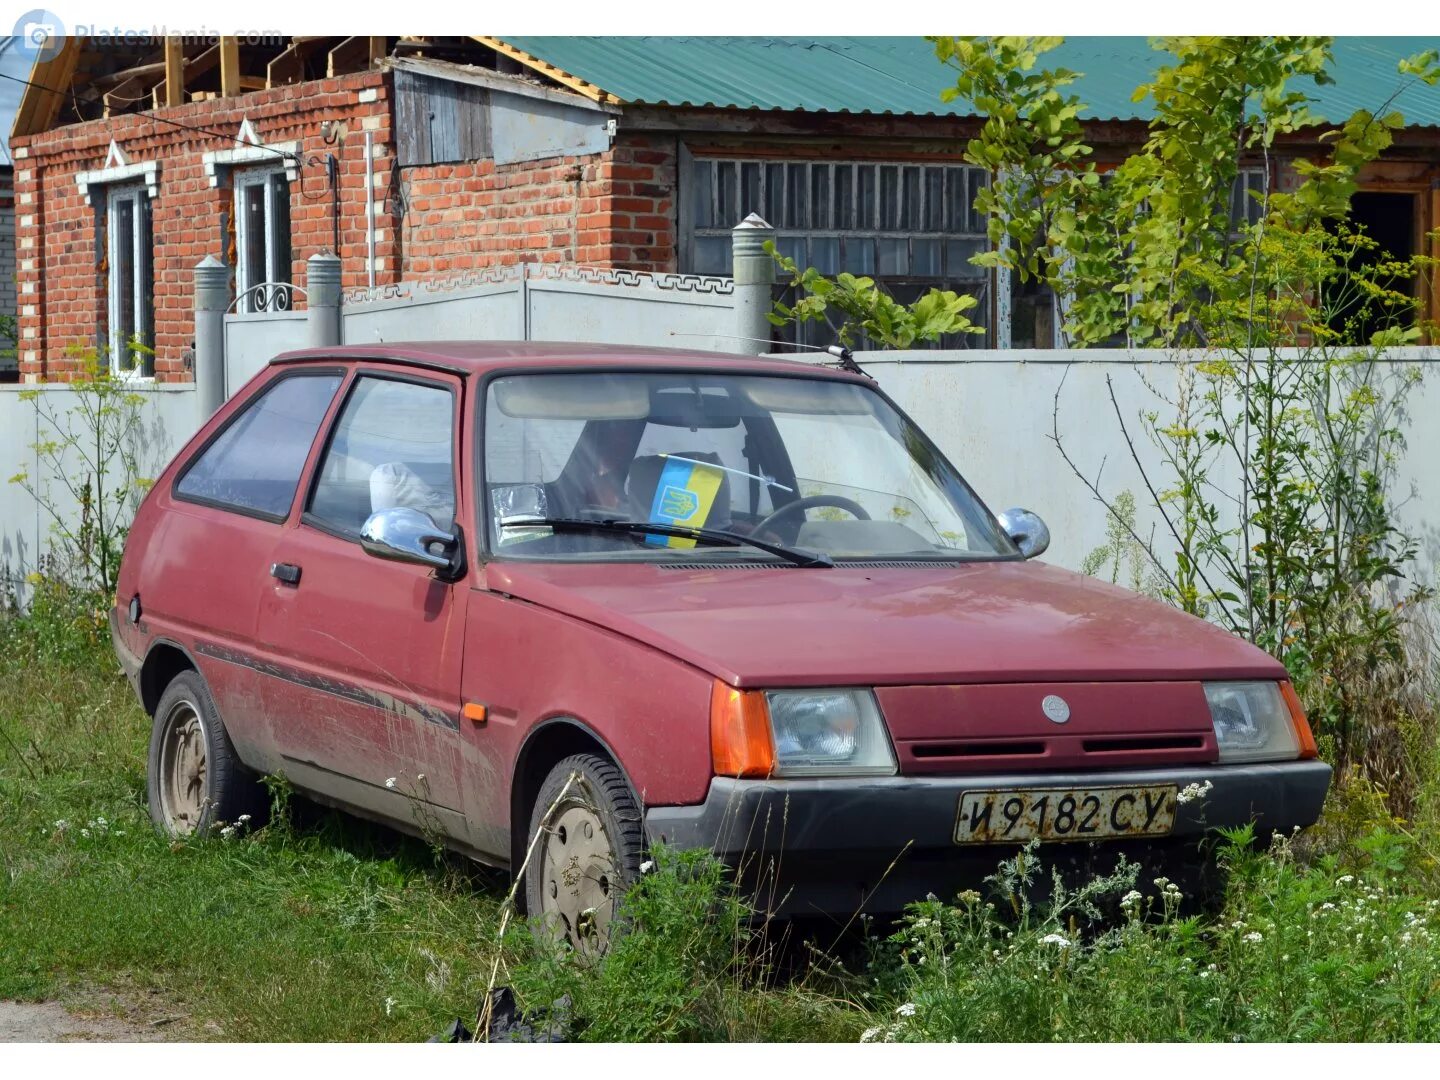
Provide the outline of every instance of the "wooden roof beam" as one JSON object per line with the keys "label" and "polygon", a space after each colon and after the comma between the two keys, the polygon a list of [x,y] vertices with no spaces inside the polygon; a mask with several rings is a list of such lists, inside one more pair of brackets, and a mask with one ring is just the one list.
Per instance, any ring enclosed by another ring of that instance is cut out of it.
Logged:
{"label": "wooden roof beam", "polygon": [[225,97],[238,96],[241,92],[240,78],[239,47],[238,39],[233,36],[221,36],[219,40],[220,82],[220,96]]}
{"label": "wooden roof beam", "polygon": [[599,103],[623,104],[623,100],[600,87],[588,82],[515,47],[497,38],[485,36],[472,36],[473,40],[503,55],[510,57],[525,66]]}
{"label": "wooden roof beam", "polygon": [[184,55],[183,41],[180,37],[170,36],[165,39],[164,47],[165,63],[165,77],[156,88],[156,102],[158,106],[158,98],[163,92],[164,104],[168,107],[178,106],[184,102],[185,71],[187,59]]}
{"label": "wooden roof beam", "polygon": [[[169,76],[155,87],[152,93],[152,108],[173,105],[185,104],[187,97],[185,86],[186,82],[205,74],[216,67],[220,60],[220,47],[218,42],[201,49],[195,56],[184,57],[181,77],[173,82]],[[179,39],[167,39],[166,49],[170,49],[170,41]],[[167,64],[170,58],[167,50]]]}
{"label": "wooden roof beam", "polygon": [[74,79],[77,66],[83,50],[82,46],[84,39],[68,35],[56,55],[33,65],[12,125],[12,135],[19,136],[37,134],[53,127]]}
{"label": "wooden roof beam", "polygon": [[320,43],[334,39],[323,37],[294,37],[290,46],[267,64],[266,86],[271,88],[296,83],[304,80],[304,64],[307,57],[319,47]]}
{"label": "wooden roof beam", "polygon": [[376,64],[388,54],[388,39],[384,37],[357,36],[344,39],[341,43],[329,51],[327,59],[327,78],[363,70],[374,70]]}
{"label": "wooden roof beam", "polygon": [[165,80],[168,69],[168,59],[161,62],[141,65],[119,74],[126,76],[103,95],[103,116],[108,117],[114,112],[123,112],[128,108],[153,97],[154,88]]}

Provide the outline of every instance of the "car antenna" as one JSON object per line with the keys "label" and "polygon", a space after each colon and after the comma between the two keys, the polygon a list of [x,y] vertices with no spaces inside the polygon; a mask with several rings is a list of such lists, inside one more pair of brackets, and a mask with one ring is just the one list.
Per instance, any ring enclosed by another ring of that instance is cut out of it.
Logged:
{"label": "car antenna", "polygon": [[[800,343],[785,343],[791,348],[823,352],[835,358],[835,365],[843,370],[873,379],[855,360],[851,349],[843,345],[817,346]],[[740,335],[687,333],[671,330],[669,336],[681,336],[715,338],[731,340],[740,340],[757,343],[773,344],[770,340]]]}

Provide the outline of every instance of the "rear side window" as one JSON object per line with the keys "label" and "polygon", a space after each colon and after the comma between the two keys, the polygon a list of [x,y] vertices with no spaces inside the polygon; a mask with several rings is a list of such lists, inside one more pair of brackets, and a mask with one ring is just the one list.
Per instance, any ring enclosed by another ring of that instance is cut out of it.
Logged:
{"label": "rear side window", "polygon": [[342,378],[339,373],[283,376],[256,397],[188,467],[174,489],[178,497],[282,521],[290,509],[304,464],[322,421]]}
{"label": "rear side window", "polygon": [[449,527],[455,514],[453,395],[447,387],[376,377],[357,378],[337,421],[310,499],[307,519],[354,536],[373,512],[406,506],[427,514],[437,525]]}

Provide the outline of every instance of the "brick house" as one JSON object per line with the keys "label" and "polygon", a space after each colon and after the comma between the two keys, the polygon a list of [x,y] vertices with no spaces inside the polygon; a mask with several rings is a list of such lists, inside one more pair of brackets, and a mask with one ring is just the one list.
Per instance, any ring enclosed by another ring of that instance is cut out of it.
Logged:
{"label": "brick house", "polygon": [[[333,38],[98,41],[74,38],[34,69],[14,126],[20,366],[25,381],[65,378],[77,368],[76,351],[99,344],[117,366],[173,382],[190,378],[191,268],[208,254],[231,266],[238,311],[303,303],[304,260],[323,250],[339,254],[345,289],[438,278],[521,261],[564,262],[656,272],[728,274],[730,228],[753,209],[775,225],[780,249],[823,270],[869,273],[903,298],[937,285],[980,295],[991,347],[1048,347],[1056,333],[1052,299],[968,262],[984,245],[985,224],[969,206],[986,173],[962,162],[961,147],[978,122],[937,97],[949,80],[921,39],[611,38]],[[1422,88],[1399,103],[1410,122],[1357,196],[1356,212],[1397,255],[1420,251],[1440,216],[1440,91]],[[1058,62],[1087,74],[1078,91],[1095,106],[1088,133],[1100,160],[1121,155],[1144,139],[1146,115],[1128,97],[1158,62],[1141,38],[1068,41]],[[1396,59],[1426,44],[1406,39],[1340,39],[1336,85],[1319,93],[1337,117],[1392,92]],[[1315,136],[1304,132],[1276,149],[1272,181],[1287,183],[1286,158],[1316,153]],[[1256,187],[1256,162],[1237,184]]]}

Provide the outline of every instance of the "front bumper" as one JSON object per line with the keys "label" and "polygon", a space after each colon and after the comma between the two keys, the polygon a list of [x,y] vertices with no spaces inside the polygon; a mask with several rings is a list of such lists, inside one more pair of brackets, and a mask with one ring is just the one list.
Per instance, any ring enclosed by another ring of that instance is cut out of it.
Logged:
{"label": "front bumper", "polygon": [[909,776],[846,779],[762,780],[713,779],[706,801],[698,806],[654,807],[645,813],[649,838],[679,848],[708,847],[754,882],[762,876],[772,911],[780,914],[815,913],[846,918],[862,908],[875,913],[900,911],[912,899],[977,887],[1015,845],[956,845],[953,836],[960,796],[965,792],[1035,788],[1068,789],[1124,786],[1212,784],[1208,795],[1176,807],[1174,828],[1170,836],[1046,844],[1044,851],[1059,862],[1095,864],[1106,871],[1113,869],[1115,853],[1148,863],[1193,857],[1197,841],[1212,829],[1254,823],[1259,834],[1309,826],[1319,817],[1332,769],[1319,760],[1267,764],[1190,766],[1097,772],[1039,773],[955,777]]}

